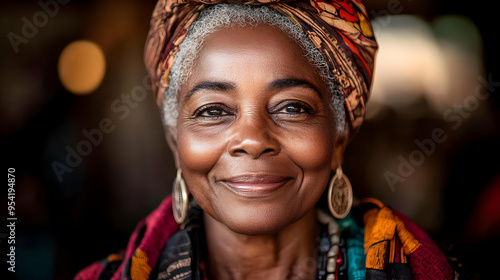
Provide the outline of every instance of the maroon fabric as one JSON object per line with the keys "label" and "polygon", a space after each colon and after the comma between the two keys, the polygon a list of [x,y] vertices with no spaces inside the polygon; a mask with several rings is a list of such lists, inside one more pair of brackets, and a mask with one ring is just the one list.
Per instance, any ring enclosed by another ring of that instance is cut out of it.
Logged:
{"label": "maroon fabric", "polygon": [[104,268],[104,264],[99,261],[96,261],[84,269],[79,272],[74,278],[74,280],[87,279],[97,279]]}
{"label": "maroon fabric", "polygon": [[[172,196],[165,198],[161,205],[143,220],[139,224],[129,240],[125,253],[124,259],[114,274],[111,279],[118,280],[122,279],[125,267],[125,263],[132,258],[139,248],[147,257],[147,264],[150,268],[154,268],[163,249],[168,239],[180,229],[173,217],[172,208]],[[404,224],[406,228],[422,245],[407,257],[410,265],[414,279],[419,280],[427,279],[432,280],[454,279],[454,273],[445,256],[426,233],[410,220],[402,214],[394,210],[391,210]],[[74,278],[75,280],[86,279],[98,279],[100,275],[105,267],[105,263],[111,261],[111,257],[106,260],[95,262],[82,270]],[[200,266],[203,271],[205,267],[203,262]],[[140,236],[142,230],[144,234]]]}
{"label": "maroon fabric", "polygon": [[393,213],[403,222],[405,226],[421,244],[421,245],[416,251],[409,255],[409,262],[412,270],[413,278],[416,280],[422,280],[426,279],[431,280],[443,280],[454,279],[454,272],[448,262],[446,257],[442,252],[427,234],[413,222],[398,211],[393,210]]}
{"label": "maroon fabric", "polygon": [[[157,260],[169,237],[176,233],[179,229],[179,225],[175,222],[172,211],[172,196],[169,196],[163,200],[159,207],[150,214],[142,221],[138,225],[129,240],[125,253],[125,260],[130,259],[138,249],[142,250],[148,257],[148,263],[151,268],[155,267]],[[74,277],[75,280],[86,279],[97,279],[100,274],[103,270],[105,266],[100,262],[94,262],[94,263],[85,268]],[[124,260],[118,269],[111,279],[116,280],[121,280],[125,264]],[[145,226],[145,231],[138,246],[136,244],[140,232]]]}

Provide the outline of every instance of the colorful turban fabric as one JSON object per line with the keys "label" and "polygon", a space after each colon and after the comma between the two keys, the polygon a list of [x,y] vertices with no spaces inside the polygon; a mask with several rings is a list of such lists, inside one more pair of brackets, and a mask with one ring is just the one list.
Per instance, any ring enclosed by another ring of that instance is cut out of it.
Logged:
{"label": "colorful turban fabric", "polygon": [[267,5],[287,17],[304,31],[312,42],[321,52],[338,84],[341,91],[345,98],[346,108],[350,122],[352,132],[356,132],[362,124],[365,112],[365,105],[369,95],[373,72],[375,55],[378,47],[365,9],[360,0],[342,0],[325,1],[321,0],[299,1],[273,0],[159,0],[153,12],[145,48],[145,64],[152,81],[153,89],[158,107],[162,105],[165,90],[168,84],[168,76],[180,44],[184,38],[190,25],[194,22],[201,11],[208,5],[226,2],[231,3],[258,5]]}

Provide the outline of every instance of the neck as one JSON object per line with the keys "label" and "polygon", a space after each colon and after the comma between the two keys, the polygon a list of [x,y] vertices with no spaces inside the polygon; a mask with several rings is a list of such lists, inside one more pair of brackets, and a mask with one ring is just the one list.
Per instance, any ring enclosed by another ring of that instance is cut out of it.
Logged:
{"label": "neck", "polygon": [[252,236],[244,235],[233,232],[225,226],[205,213],[204,218],[208,251],[208,273],[211,279],[315,279],[317,267],[315,251],[319,234],[319,226],[314,208],[303,217],[276,234]]}

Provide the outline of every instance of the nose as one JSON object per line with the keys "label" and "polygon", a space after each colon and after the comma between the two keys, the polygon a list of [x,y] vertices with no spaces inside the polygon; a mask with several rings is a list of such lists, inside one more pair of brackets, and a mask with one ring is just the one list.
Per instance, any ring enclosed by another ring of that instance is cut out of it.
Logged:
{"label": "nose", "polygon": [[241,119],[233,124],[233,133],[228,147],[228,151],[231,156],[240,156],[247,155],[254,159],[256,159],[264,155],[277,155],[280,151],[280,145],[274,134],[271,127],[270,120],[267,120],[265,117],[253,115]]}

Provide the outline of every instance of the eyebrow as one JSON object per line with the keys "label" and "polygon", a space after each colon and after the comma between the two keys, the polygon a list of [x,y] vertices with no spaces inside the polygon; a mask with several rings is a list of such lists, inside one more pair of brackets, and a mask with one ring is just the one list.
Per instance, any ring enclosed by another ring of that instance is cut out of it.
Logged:
{"label": "eyebrow", "polygon": [[206,81],[205,81],[198,84],[191,90],[187,93],[184,99],[184,101],[186,101],[190,99],[193,95],[200,91],[207,90],[215,91],[226,92],[232,91],[236,89],[236,85],[234,83],[228,82]]}
{"label": "eyebrow", "polygon": [[[299,79],[291,78],[276,79],[269,83],[267,90],[272,91],[277,91],[297,87],[302,87],[312,89],[320,97],[322,96],[321,93],[315,85],[308,81]],[[201,91],[207,90],[211,91],[228,92],[233,91],[237,88],[235,84],[231,82],[208,81],[204,81],[196,85],[188,92],[184,98],[184,102],[188,101],[193,95]]]}
{"label": "eyebrow", "polygon": [[302,87],[311,89],[317,93],[319,97],[322,97],[321,93],[315,85],[308,81],[299,79],[291,78],[285,78],[283,79],[278,79],[271,82],[268,87],[268,90],[275,91],[283,90],[285,89],[297,87]]}

